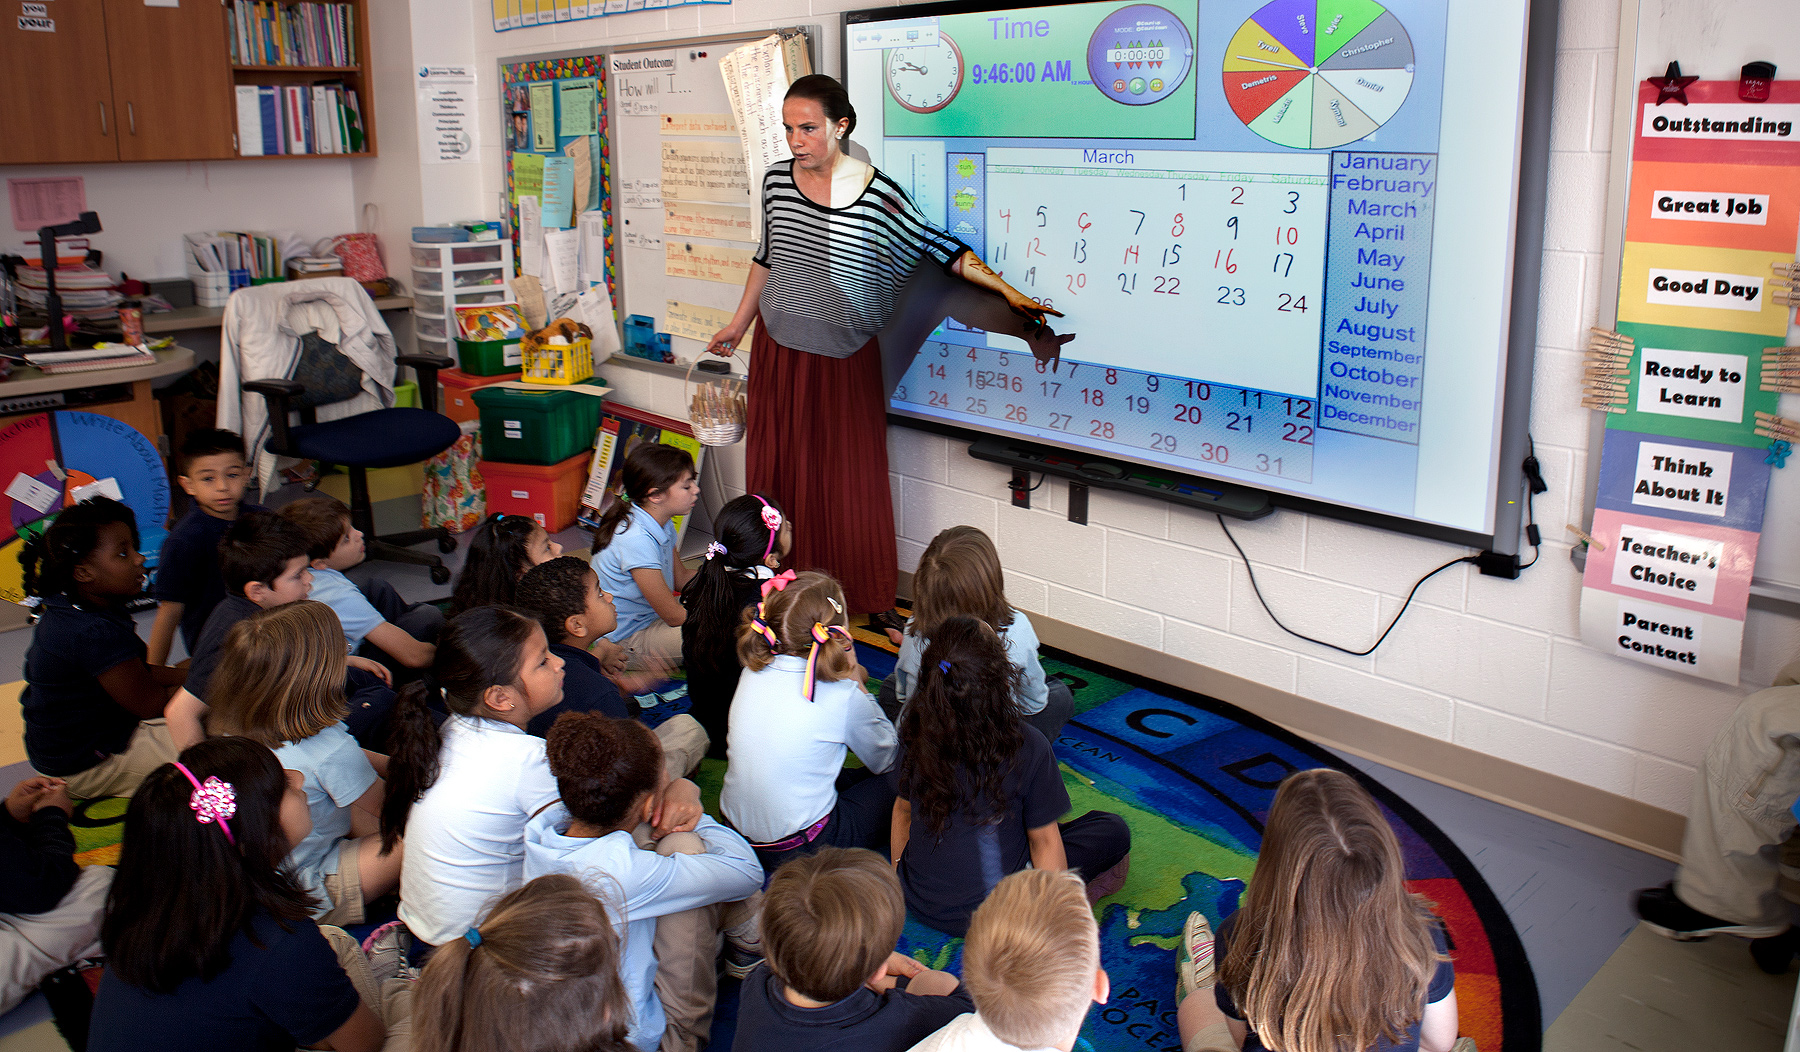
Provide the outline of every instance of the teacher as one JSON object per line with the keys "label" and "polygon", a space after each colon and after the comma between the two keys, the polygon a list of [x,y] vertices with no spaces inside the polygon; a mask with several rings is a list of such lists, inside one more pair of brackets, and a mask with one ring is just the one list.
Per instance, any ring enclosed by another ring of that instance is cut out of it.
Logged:
{"label": "teacher", "polygon": [[1021,319],[1039,357],[1053,356],[1060,342],[1047,328],[1045,314],[1061,315],[1009,286],[958,239],[932,227],[900,187],[873,167],[843,152],[842,141],[856,125],[855,113],[841,83],[816,73],[797,80],[786,93],[781,116],[793,160],[770,166],[762,185],[763,232],[740,303],[729,325],[714,335],[707,350],[728,357],[757,318],[749,364],[747,486],[774,498],[785,507],[794,532],[790,566],[822,569],[840,579],[852,614],[868,614],[872,626],[897,632],[904,624],[892,611],[897,587],[896,537],[886,451],[886,403],[878,332],[892,319],[908,280],[926,256],[968,283],[999,295]]}

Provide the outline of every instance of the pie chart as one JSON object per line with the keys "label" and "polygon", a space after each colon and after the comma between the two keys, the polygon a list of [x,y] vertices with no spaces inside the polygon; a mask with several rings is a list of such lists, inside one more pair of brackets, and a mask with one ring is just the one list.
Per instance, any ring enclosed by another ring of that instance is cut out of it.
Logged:
{"label": "pie chart", "polygon": [[1395,114],[1406,99],[1414,76],[1414,55],[1409,36],[1397,18],[1375,0],[1271,0],[1244,22],[1227,46],[1222,65],[1224,94],[1235,115],[1253,132],[1272,143],[1295,149],[1330,149],[1366,138]]}

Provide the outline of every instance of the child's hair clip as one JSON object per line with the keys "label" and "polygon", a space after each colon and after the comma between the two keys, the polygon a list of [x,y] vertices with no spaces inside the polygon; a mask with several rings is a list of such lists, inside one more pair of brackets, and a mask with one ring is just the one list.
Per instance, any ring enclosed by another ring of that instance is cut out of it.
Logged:
{"label": "child's hair clip", "polygon": [[828,595],[826,598],[836,614],[843,615],[843,608],[836,599]]}
{"label": "child's hair clip", "polygon": [[952,663],[947,660],[941,660],[938,664],[938,668],[941,674],[949,674],[952,668]]}
{"label": "child's hair clip", "polygon": [[705,558],[708,562],[713,559],[715,555],[722,555],[727,553],[727,549],[725,545],[716,541],[708,543],[706,551]]}

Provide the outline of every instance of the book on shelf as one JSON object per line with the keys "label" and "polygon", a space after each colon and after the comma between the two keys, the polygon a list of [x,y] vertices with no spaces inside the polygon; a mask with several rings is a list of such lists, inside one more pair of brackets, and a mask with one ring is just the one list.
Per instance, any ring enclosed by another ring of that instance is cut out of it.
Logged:
{"label": "book on shelf", "polygon": [[304,86],[237,85],[237,108],[239,155],[244,156],[311,154],[348,154],[365,152],[365,141],[358,92],[335,79]]}
{"label": "book on shelf", "polygon": [[353,4],[304,2],[287,4],[265,0],[231,0],[227,7],[233,64],[248,65],[311,67],[353,67],[358,65],[355,42],[355,10]]}

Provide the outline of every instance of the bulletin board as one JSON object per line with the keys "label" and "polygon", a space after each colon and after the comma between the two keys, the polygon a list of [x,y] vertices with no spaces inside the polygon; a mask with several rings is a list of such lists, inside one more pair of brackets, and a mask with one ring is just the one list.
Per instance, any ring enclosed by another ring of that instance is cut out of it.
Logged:
{"label": "bulletin board", "polygon": [[[758,190],[743,168],[744,151],[719,61],[734,49],[770,36],[767,30],[657,43],[608,54],[610,127],[617,148],[613,187],[619,235],[615,253],[622,292],[613,299],[621,317],[637,314],[654,319],[656,331],[670,333],[676,356],[686,360],[702,352],[707,339],[727,322],[741,299],[749,261],[757,248]],[[664,185],[664,171],[672,166],[714,174],[735,167],[735,174],[706,179],[713,187]],[[805,27],[778,30],[785,38],[797,34],[805,43],[809,64],[815,39]]]}
{"label": "bulletin board", "polygon": [[[512,232],[515,274],[548,270],[548,260],[530,259],[522,239],[521,197],[536,198],[540,223],[547,229],[570,229],[586,221],[592,228],[595,250],[585,254],[582,268],[591,284],[604,284],[611,296],[615,279],[614,267],[606,55],[589,54],[501,60],[501,99],[507,211]],[[546,300],[553,299],[546,273]]]}
{"label": "bulletin board", "polygon": [[[1661,75],[1671,60],[1680,62],[1683,74],[1718,82],[1732,82],[1725,101],[1693,94],[1692,102],[1736,101],[1735,83],[1744,64],[1754,61],[1774,62],[1778,81],[1800,79],[1800,35],[1767,32],[1767,28],[1792,14],[1788,0],[1742,0],[1722,5],[1666,4],[1628,0],[1621,4],[1620,49],[1614,100],[1606,258],[1600,279],[1599,325],[1606,326],[1619,316],[1620,278],[1635,261],[1627,258],[1627,218],[1645,187],[1635,186],[1631,142],[1643,104],[1641,85],[1646,77]],[[1760,541],[1749,589],[1752,605],[1772,603],[1793,610],[1800,607],[1800,456],[1793,456],[1783,468],[1769,470]],[[1600,468],[1607,423],[1596,412],[1590,437],[1586,491],[1591,496],[1601,487]],[[1785,336],[1762,335],[1748,341],[1753,347],[1800,344],[1800,331],[1790,310]],[[1788,419],[1800,419],[1800,396],[1786,394],[1773,411]],[[1779,117],[1787,120],[1797,100],[1785,95],[1762,106],[1789,109]],[[1798,247],[1790,240],[1784,250],[1790,260]],[[1763,229],[1767,226],[1747,225],[1735,230]],[[1672,102],[1661,109],[1682,110]],[[1710,226],[1689,222],[1682,227]]]}

